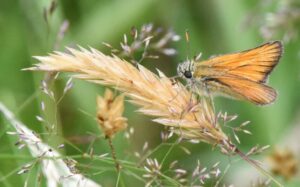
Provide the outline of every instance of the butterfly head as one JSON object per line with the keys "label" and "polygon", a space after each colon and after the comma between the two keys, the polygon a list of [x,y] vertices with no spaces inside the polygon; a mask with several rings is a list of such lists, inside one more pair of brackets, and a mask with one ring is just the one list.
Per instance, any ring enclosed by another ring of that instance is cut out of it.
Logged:
{"label": "butterfly head", "polygon": [[192,79],[193,77],[194,69],[194,65],[193,61],[188,60],[178,65],[177,70],[178,76],[186,79]]}

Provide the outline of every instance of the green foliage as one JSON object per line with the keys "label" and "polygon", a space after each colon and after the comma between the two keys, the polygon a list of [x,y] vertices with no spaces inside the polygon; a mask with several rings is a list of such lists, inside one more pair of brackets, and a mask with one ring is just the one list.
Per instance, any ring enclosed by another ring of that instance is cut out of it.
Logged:
{"label": "green foliage", "polygon": [[[50,12],[51,0],[45,0],[24,1],[0,1],[0,60],[1,64],[0,73],[0,101],[7,105],[24,124],[41,134],[45,142],[55,147],[62,143],[66,145],[61,154],[75,157],[79,163],[78,168],[82,173],[105,186],[114,186],[118,177],[118,186],[141,186],[145,184],[146,179],[142,177],[145,171],[132,165],[139,159],[133,156],[134,151],[140,153],[145,142],[149,142],[149,147],[156,150],[151,154],[151,158],[156,158],[161,162],[170,148],[163,167],[166,172],[170,163],[177,159],[180,166],[192,173],[198,159],[203,167],[210,167],[215,163],[221,161],[220,168],[223,172],[228,164],[227,157],[205,144],[192,144],[185,142],[176,145],[162,144],[160,134],[163,128],[153,122],[147,117],[136,114],[134,106],[126,104],[125,115],[128,119],[129,127],[133,127],[135,131],[129,139],[124,138],[124,133],[117,134],[113,142],[117,156],[128,170],[118,175],[114,169],[114,164],[112,160],[91,160],[80,157],[85,153],[89,153],[92,146],[94,154],[99,155],[110,152],[109,146],[103,137],[94,118],[96,114],[96,95],[103,92],[105,88],[78,80],[74,80],[74,87],[66,93],[60,103],[56,103],[39,90],[43,74],[21,71],[21,69],[31,66],[35,61],[31,56],[44,55],[55,50],[64,50],[65,46],[81,45],[85,47],[91,46],[102,51],[109,51],[101,44],[106,41],[116,47],[123,39],[123,32],[129,35],[131,26],[139,27],[143,24],[150,22],[165,28],[171,28],[184,39],[184,33],[188,28],[190,35],[190,48],[183,39],[172,47],[178,49],[178,55],[174,57],[166,57],[156,60],[146,60],[144,65],[150,69],[159,68],[169,76],[174,76],[177,63],[189,55],[194,55],[202,51],[204,59],[212,55],[247,49],[257,46],[265,41],[260,32],[261,26],[268,23],[266,17],[269,12],[276,13],[287,0],[281,0],[263,5],[259,1],[217,0],[191,1],[155,0],[73,1],[74,0],[58,1],[54,11]],[[231,123],[237,125],[247,120],[251,121],[250,129],[253,135],[240,135],[241,144],[240,149],[246,151],[257,144],[274,146],[281,145],[299,123],[300,101],[300,65],[299,61],[300,37],[285,41],[283,58],[270,77],[270,85],[278,90],[279,94],[277,101],[273,104],[265,107],[254,106],[248,103],[221,98],[217,99],[217,110],[226,111],[230,114],[238,114],[239,118]],[[20,150],[14,145],[18,138],[7,135],[6,131],[14,131],[0,115],[0,163],[1,167],[0,176],[0,186],[23,186],[28,177],[30,186],[39,186],[37,176],[41,170],[38,166],[27,174],[17,175],[21,167],[30,161],[34,160],[25,148]],[[239,172],[247,170],[250,166],[241,162],[233,162],[221,183],[231,184],[240,181]],[[37,115],[42,116],[52,123],[57,125],[58,134],[49,136],[43,133],[47,132],[45,123],[40,122],[36,119]],[[51,88],[57,95],[61,97],[67,79],[65,75],[60,75]],[[62,39],[58,39],[59,31],[64,20],[69,20],[69,27],[64,34]],[[166,185],[177,186],[177,181],[167,175],[160,176]],[[284,40],[285,25],[277,28],[279,33],[271,39],[278,40]],[[285,20],[293,25],[294,33],[299,34],[300,25],[298,19]],[[300,186],[299,178],[291,181],[281,181],[288,186]],[[180,146],[186,147],[192,152],[188,156]],[[254,16],[252,21],[243,24],[248,17]],[[40,108],[41,102],[45,102],[45,112]],[[45,180],[40,183],[45,186]],[[300,156],[298,149],[298,161]],[[259,158],[265,158],[264,154]]]}

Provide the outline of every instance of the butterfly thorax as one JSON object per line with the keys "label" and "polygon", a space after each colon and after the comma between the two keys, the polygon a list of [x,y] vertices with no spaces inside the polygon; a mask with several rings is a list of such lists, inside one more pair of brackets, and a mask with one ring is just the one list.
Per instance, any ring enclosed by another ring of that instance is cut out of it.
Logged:
{"label": "butterfly thorax", "polygon": [[210,78],[206,76],[205,71],[210,71],[210,69],[205,67],[204,66],[199,68],[198,65],[200,63],[196,63],[193,61],[188,60],[178,65],[177,70],[178,76],[186,80],[187,82],[187,86],[197,93],[200,93],[200,95],[204,94],[206,94],[202,92],[204,91],[205,93],[208,88],[206,84],[206,80]]}
{"label": "butterfly thorax", "polygon": [[178,76],[185,79],[191,79],[193,78],[194,68],[195,70],[194,63],[195,62],[188,60],[178,65],[177,70]]}
{"label": "butterfly thorax", "polygon": [[220,72],[218,72],[212,68],[200,62],[196,62],[187,60],[187,61],[184,62],[178,65],[177,72],[178,72],[178,76],[187,80],[188,82],[193,81],[202,81],[200,82],[210,81],[214,77],[220,75]]}
{"label": "butterfly thorax", "polygon": [[[187,82],[187,86],[192,90],[197,93],[201,95],[206,95],[213,94],[217,93],[221,91],[219,86],[216,85],[217,81],[216,77],[220,76],[221,73],[216,71],[211,67],[207,65],[200,62],[188,61],[186,61],[180,64],[179,65],[177,69],[178,75],[178,76],[184,78]],[[225,92],[224,89],[223,92]]]}

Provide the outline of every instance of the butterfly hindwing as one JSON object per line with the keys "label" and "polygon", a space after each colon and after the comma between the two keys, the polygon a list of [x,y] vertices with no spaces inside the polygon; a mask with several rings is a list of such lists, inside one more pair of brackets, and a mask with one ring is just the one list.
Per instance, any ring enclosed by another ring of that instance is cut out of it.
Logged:
{"label": "butterfly hindwing", "polygon": [[255,104],[260,105],[264,105],[272,103],[276,98],[277,94],[275,90],[272,88],[266,85],[257,83],[246,79],[237,79],[229,77],[224,77],[215,79],[221,86],[224,86],[228,88],[229,95],[233,95],[237,97],[238,98],[247,100]]}

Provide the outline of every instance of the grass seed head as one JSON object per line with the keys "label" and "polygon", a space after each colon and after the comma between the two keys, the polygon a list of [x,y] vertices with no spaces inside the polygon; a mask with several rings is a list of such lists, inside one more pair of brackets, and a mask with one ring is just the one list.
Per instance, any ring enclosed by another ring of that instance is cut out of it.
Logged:
{"label": "grass seed head", "polygon": [[120,131],[125,129],[127,126],[127,118],[126,118],[122,116],[124,109],[124,97],[125,96],[121,95],[114,97],[112,90],[106,89],[104,96],[105,97],[99,96],[97,98],[97,116],[98,122],[103,130],[105,134],[106,137],[110,137],[114,135],[116,133]]}
{"label": "grass seed head", "polygon": [[[140,65],[136,67],[126,61],[121,59],[116,56],[108,56],[94,49],[88,50],[80,47],[80,50],[69,48],[70,53],[55,52],[48,56],[36,57],[40,62],[33,67],[26,70],[52,71],[61,72],[72,72],[76,74],[74,77],[82,79],[99,84],[111,86],[120,91],[125,93],[126,96],[130,98],[130,102],[140,107],[138,111],[146,115],[155,117],[154,121],[169,127],[174,132],[178,134],[183,138],[191,139],[195,139],[215,145],[220,145],[226,149],[231,146],[227,137],[222,131],[217,121],[213,108],[205,98],[197,98],[180,83],[175,84],[159,70],[157,75]],[[112,95],[111,91],[107,91],[106,96],[98,98],[98,116],[103,127],[108,125],[103,123],[108,120],[112,123],[111,119],[107,115],[117,116],[117,120],[113,122],[123,127],[126,121],[121,115],[123,108],[123,96],[118,97],[112,102],[115,107],[110,107],[112,111],[109,111],[109,105],[108,101],[112,99]],[[106,132],[108,135],[112,134],[111,130]]]}

